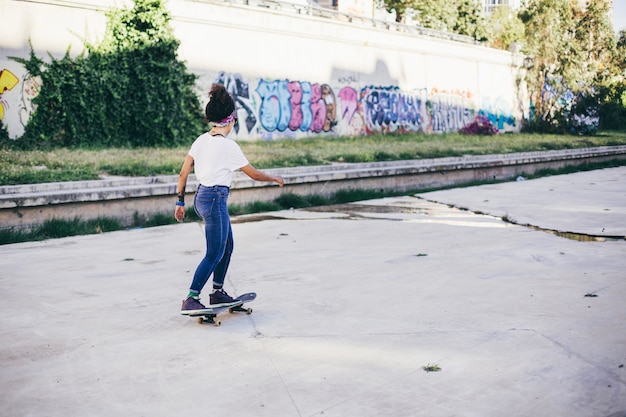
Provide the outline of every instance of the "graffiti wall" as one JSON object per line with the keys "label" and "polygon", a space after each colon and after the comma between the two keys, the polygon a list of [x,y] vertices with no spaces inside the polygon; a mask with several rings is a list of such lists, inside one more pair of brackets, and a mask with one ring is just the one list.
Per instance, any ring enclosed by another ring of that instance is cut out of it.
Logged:
{"label": "graffiti wall", "polygon": [[[198,77],[196,86],[199,99],[204,107],[211,84],[216,82],[225,84],[237,102],[238,122],[234,137],[243,140],[316,137],[321,136],[355,136],[382,133],[408,132],[441,133],[458,131],[479,115],[486,116],[500,131],[517,131],[523,108],[515,85],[517,57],[508,52],[495,50],[481,46],[385,30],[375,30],[365,25],[290,15],[277,9],[270,12],[256,7],[215,2],[193,2],[185,0],[170,0],[173,27],[180,42],[179,56]],[[49,33],[38,32],[38,27],[24,24],[20,33],[11,35],[22,47],[9,49],[2,43],[3,30],[0,26],[0,119],[12,138],[20,138],[35,108],[33,101],[41,87],[41,80],[31,76],[9,56],[28,57],[30,41],[39,57],[66,52],[67,44],[64,39],[53,42]],[[96,11],[76,0],[70,14],[66,9],[45,1],[38,4],[11,2],[0,7],[9,8],[16,21],[32,19],[37,13],[54,17],[55,25],[80,34],[84,20],[95,21]],[[228,54],[214,54],[208,39],[228,39]],[[100,38],[104,25],[89,27]],[[42,49],[45,40],[55,49]]]}
{"label": "graffiti wall", "polygon": [[[267,139],[309,137],[319,135],[355,136],[384,133],[436,133],[455,132],[473,121],[476,115],[486,116],[501,131],[515,130],[516,122],[511,109],[503,98],[477,100],[471,91],[420,88],[410,91],[403,91],[397,86],[358,85],[354,83],[324,83],[313,80],[271,79],[247,79],[240,74],[221,72],[211,77],[204,73],[203,82],[198,86],[199,91],[209,91],[211,83],[224,84],[235,99],[239,123],[235,130],[236,137],[242,139]],[[202,104],[206,106],[206,94],[202,94]]]}
{"label": "graffiti wall", "polygon": [[[485,115],[501,131],[514,130],[516,122],[511,110],[502,98],[486,99],[479,103],[469,91],[420,88],[406,92],[395,86],[385,86],[319,83],[313,80],[271,79],[246,79],[240,74],[221,72],[212,77],[205,74],[202,78],[207,85],[197,85],[203,108],[206,103],[206,93],[210,88],[210,83],[223,83],[235,99],[239,122],[234,135],[240,139],[267,139],[308,137],[319,135],[353,136],[383,133],[408,133],[412,132],[433,133],[455,132],[473,121],[476,115]],[[17,138],[23,134],[25,126],[35,108],[33,101],[39,90],[41,80],[31,76],[21,67],[13,63],[0,61],[0,119],[8,129],[11,138]]]}

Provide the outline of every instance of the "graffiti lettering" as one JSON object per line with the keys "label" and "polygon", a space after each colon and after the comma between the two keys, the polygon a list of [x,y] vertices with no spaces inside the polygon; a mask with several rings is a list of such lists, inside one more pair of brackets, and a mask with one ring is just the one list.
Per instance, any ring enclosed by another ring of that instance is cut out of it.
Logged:
{"label": "graffiti lettering", "polygon": [[351,76],[339,77],[337,81],[341,84],[346,84],[355,83],[359,81],[359,77],[355,75],[349,75]]}
{"label": "graffiti lettering", "polygon": [[429,101],[430,109],[432,120],[431,125],[432,131],[440,133],[458,131],[459,129],[472,122],[474,115],[474,110],[472,104],[462,95],[437,94],[431,97]]}
{"label": "graffiti lettering", "polygon": [[345,119],[349,123],[351,123],[352,119],[358,108],[358,102],[357,93],[355,89],[351,87],[345,87],[340,90],[339,95],[340,100],[342,105],[341,114],[341,119]]}
{"label": "graffiti lettering", "polygon": [[261,104],[259,110],[259,119],[264,130],[271,132],[277,130],[282,132],[288,129],[292,131],[312,132],[317,133],[330,131],[335,124],[336,113],[335,96],[331,87],[326,84],[312,84],[308,82],[279,80],[271,81],[261,80],[256,90],[261,99]]}
{"label": "graffiti lettering", "polygon": [[410,93],[402,92],[396,87],[367,87],[361,90],[361,100],[363,104],[363,110],[368,131],[373,132],[379,131],[384,132],[400,131],[404,133],[426,131],[429,118],[426,112],[425,101],[419,92],[415,93]]}
{"label": "graffiti lettering", "polygon": [[501,131],[509,127],[515,127],[515,121],[514,117],[510,115],[509,106],[503,100],[486,98],[483,101],[480,111],[478,113],[488,118],[491,123]]}
{"label": "graffiti lettering", "polygon": [[[252,104],[250,104],[249,84],[243,80],[243,77],[239,74],[235,74],[229,75],[223,72],[220,72],[215,82],[224,85],[236,102],[237,112],[242,111],[245,113],[245,126],[248,133],[253,131],[257,121]],[[238,122],[235,126],[235,133],[239,133],[241,127]]]}
{"label": "graffiti lettering", "polygon": [[326,115],[324,124],[323,131],[328,132],[337,124],[336,119],[336,99],[334,93],[332,89],[329,85],[325,84],[322,87],[322,101],[324,102],[326,109]]}

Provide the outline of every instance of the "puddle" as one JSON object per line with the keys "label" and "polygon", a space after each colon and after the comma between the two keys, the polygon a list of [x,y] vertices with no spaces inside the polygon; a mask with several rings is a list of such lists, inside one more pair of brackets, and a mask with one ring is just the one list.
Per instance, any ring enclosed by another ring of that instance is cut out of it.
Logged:
{"label": "puddle", "polygon": [[[356,204],[352,203],[350,204],[344,204],[306,208],[307,211],[320,212],[341,212],[354,216],[358,213],[394,213],[417,214],[428,215],[432,213],[429,209],[403,206],[385,205],[378,205]],[[581,242],[626,241],[626,237],[622,236],[600,236],[554,230],[526,224],[519,224],[509,220],[503,220],[504,222],[552,234],[559,237]],[[483,215],[498,218],[481,212],[472,212],[478,215]]]}
{"label": "puddle", "polygon": [[378,205],[356,204],[350,203],[352,204],[344,204],[314,207],[306,208],[307,211],[318,212],[324,212],[363,213],[394,213],[417,214],[430,214],[430,209],[401,206],[387,205]]}
{"label": "puddle", "polygon": [[280,218],[280,217],[264,214],[259,215],[252,215],[234,216],[230,219],[232,224],[238,224],[254,222],[258,222],[268,220],[275,220]]}
{"label": "puddle", "polygon": [[[320,213],[342,213],[347,214],[349,219],[368,219],[364,217],[358,213],[376,213],[380,214],[389,213],[432,215],[431,208],[409,207],[405,205],[376,205],[364,204],[348,203],[332,205],[311,207],[304,208],[301,210]],[[510,219],[504,219],[481,212],[473,211],[444,204],[449,207],[500,220],[505,223],[513,224],[517,226],[526,227],[530,229],[540,231],[571,240],[582,242],[626,241],[626,236],[607,236],[591,235],[579,233],[567,232],[543,228],[533,225],[516,223]],[[240,223],[260,221],[278,218],[270,215],[249,215],[237,219],[233,219],[233,223]],[[442,203],[432,202],[436,204]]]}
{"label": "puddle", "polygon": [[620,236],[599,236],[583,234],[568,232],[562,232],[554,230],[546,229],[535,226],[529,225],[521,225],[531,229],[541,231],[552,234],[559,237],[565,238],[571,240],[583,242],[595,242],[618,241],[625,241],[626,237]]}

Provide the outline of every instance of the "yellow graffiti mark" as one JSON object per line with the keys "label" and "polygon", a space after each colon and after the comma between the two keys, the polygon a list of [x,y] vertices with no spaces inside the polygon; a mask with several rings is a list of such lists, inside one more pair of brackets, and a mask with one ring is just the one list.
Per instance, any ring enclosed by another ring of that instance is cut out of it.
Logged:
{"label": "yellow graffiti mark", "polygon": [[[19,79],[12,73],[8,70],[5,69],[0,71],[0,97],[5,91],[13,89],[19,82]],[[1,102],[0,104],[0,120],[3,120],[5,111],[4,106]]]}

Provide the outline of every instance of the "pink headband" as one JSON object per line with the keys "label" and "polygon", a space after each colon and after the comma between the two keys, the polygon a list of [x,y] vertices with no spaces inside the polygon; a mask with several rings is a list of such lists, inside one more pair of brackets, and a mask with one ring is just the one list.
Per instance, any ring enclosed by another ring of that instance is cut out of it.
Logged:
{"label": "pink headband", "polygon": [[217,122],[213,122],[213,126],[214,125],[218,127],[224,127],[229,125],[235,118],[235,113],[233,112],[232,114],[225,118]]}

